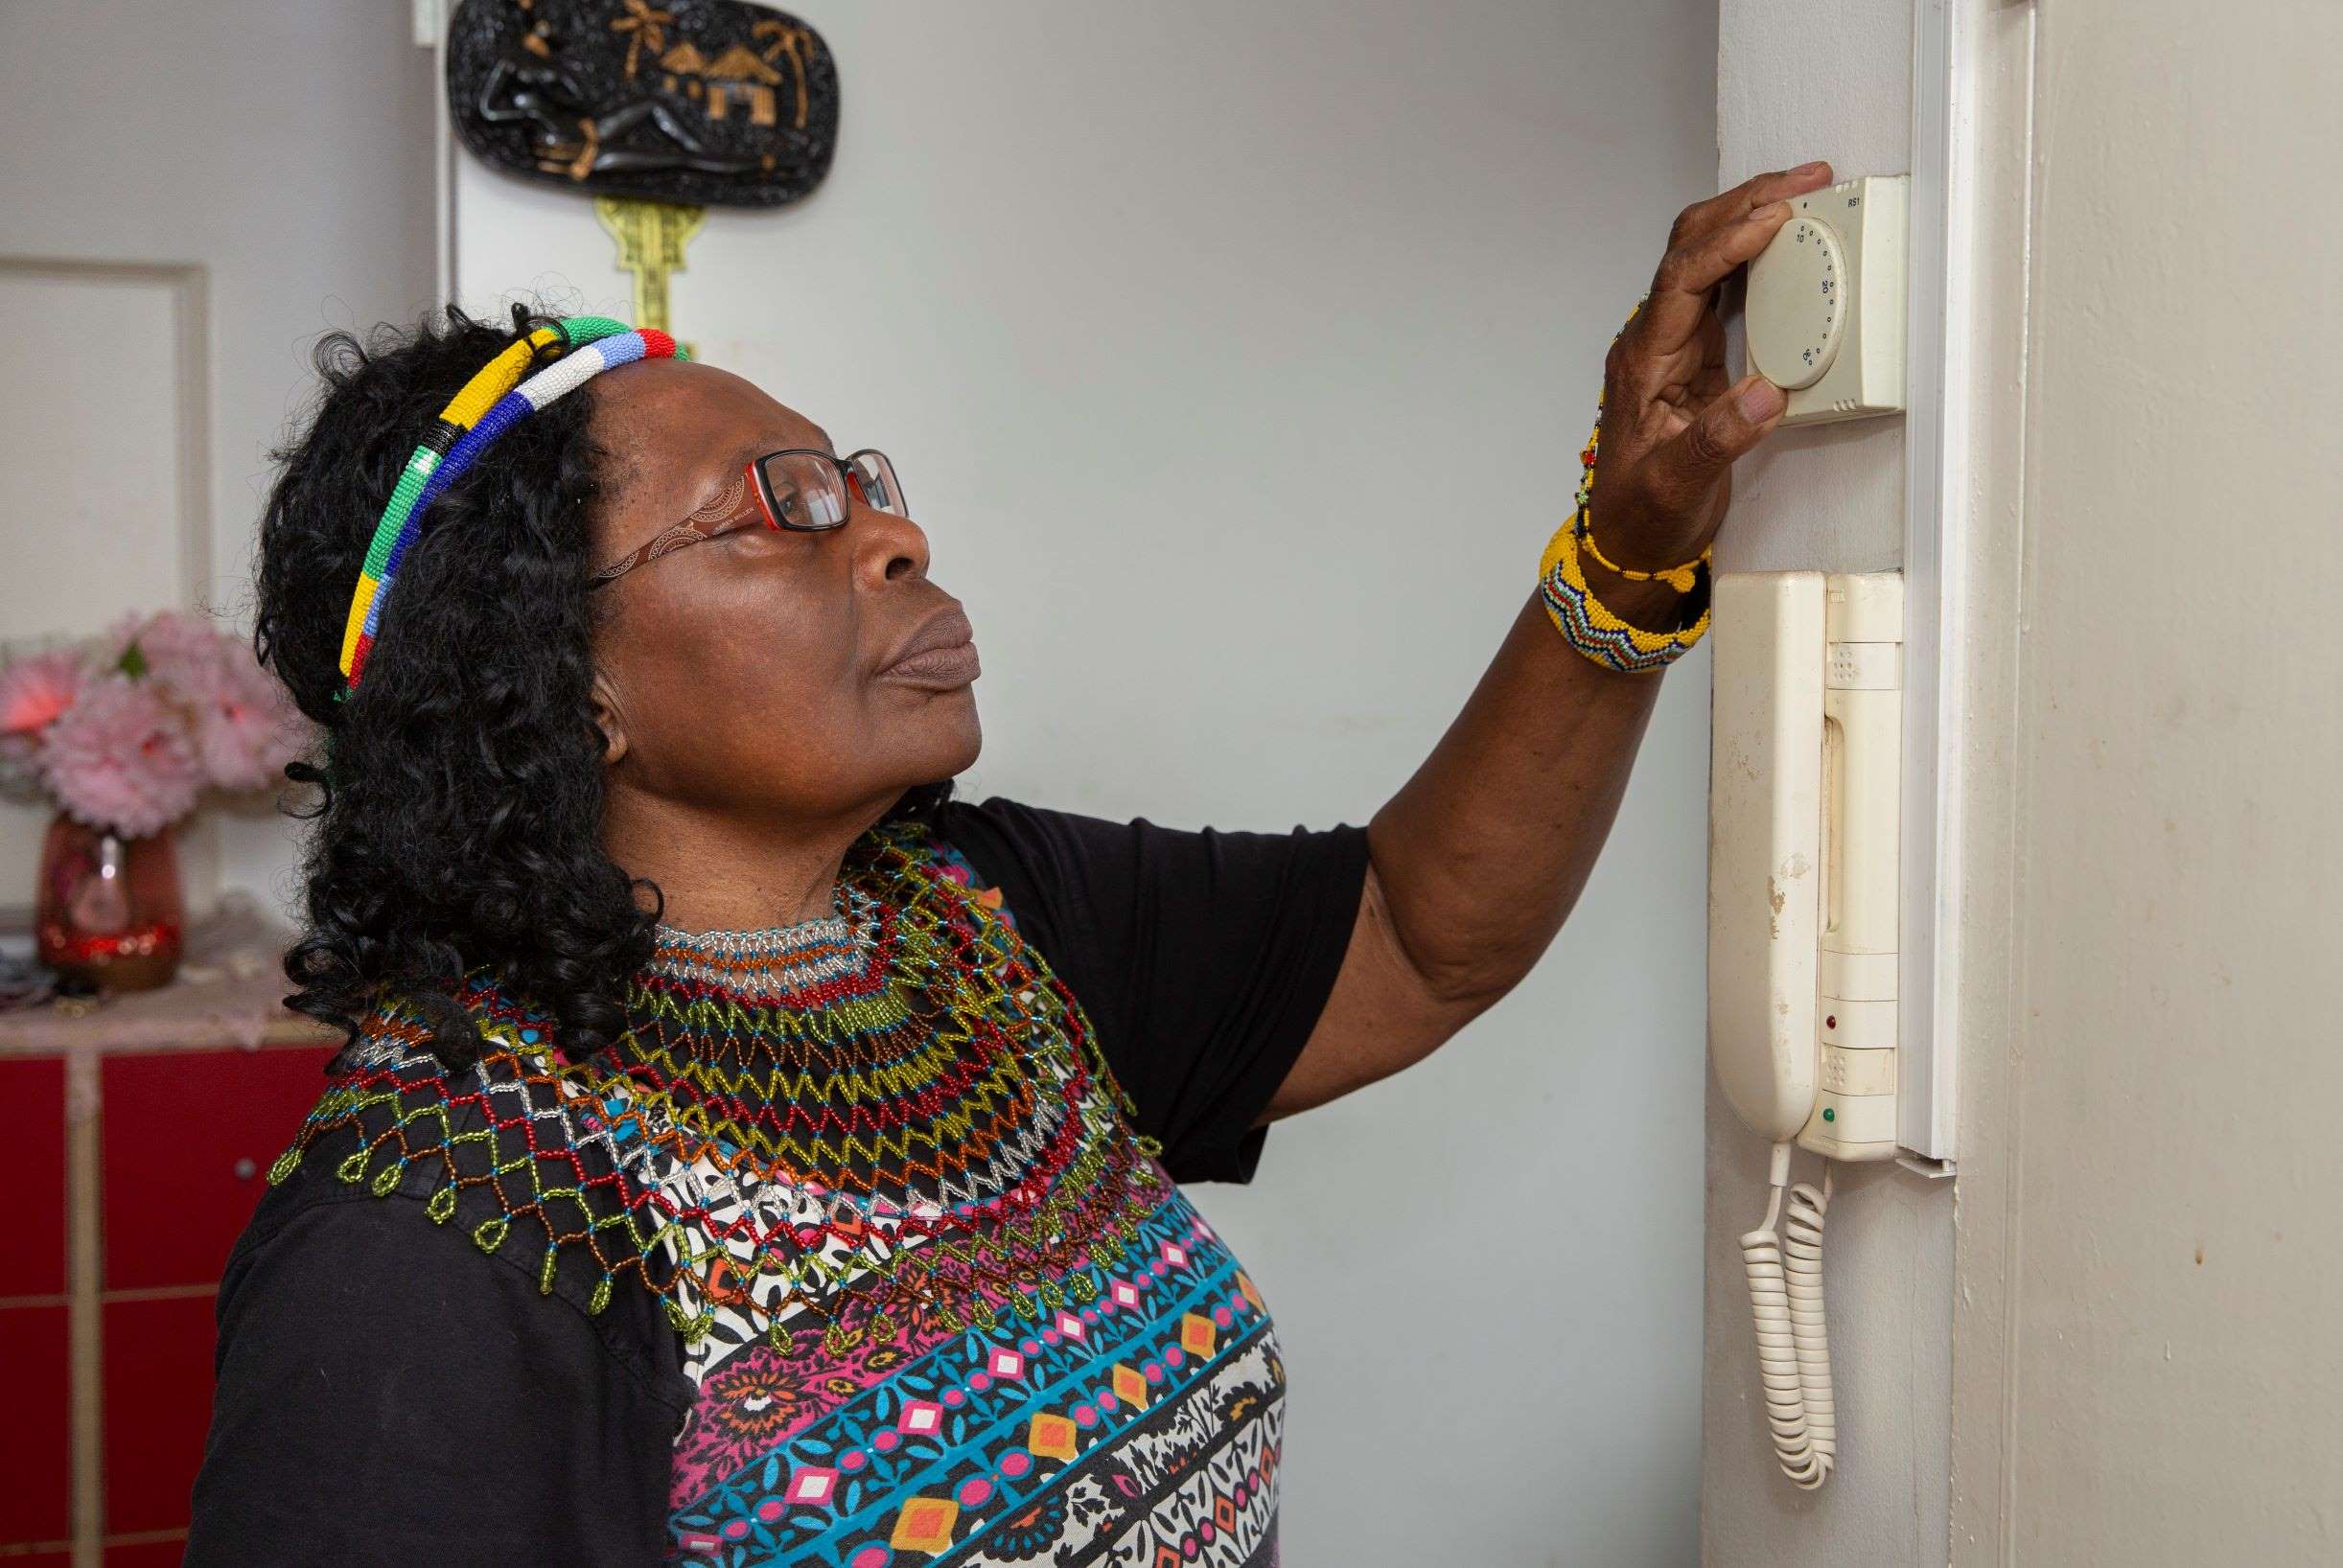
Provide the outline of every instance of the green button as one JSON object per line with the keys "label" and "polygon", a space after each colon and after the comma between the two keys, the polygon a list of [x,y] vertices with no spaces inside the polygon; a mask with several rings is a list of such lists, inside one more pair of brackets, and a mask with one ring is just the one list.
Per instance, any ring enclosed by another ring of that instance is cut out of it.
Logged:
{"label": "green button", "polygon": [[1822,1119],[1826,1122],[1835,1121],[1835,1109],[1826,1107],[1822,1112]]}

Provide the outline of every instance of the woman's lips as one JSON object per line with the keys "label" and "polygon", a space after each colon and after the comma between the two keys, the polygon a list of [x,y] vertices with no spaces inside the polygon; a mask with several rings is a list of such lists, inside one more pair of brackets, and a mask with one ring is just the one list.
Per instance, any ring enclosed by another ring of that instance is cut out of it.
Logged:
{"label": "woman's lips", "polygon": [[882,672],[882,678],[942,690],[968,685],[982,673],[978,653],[973,639],[951,645],[931,649],[905,657]]}

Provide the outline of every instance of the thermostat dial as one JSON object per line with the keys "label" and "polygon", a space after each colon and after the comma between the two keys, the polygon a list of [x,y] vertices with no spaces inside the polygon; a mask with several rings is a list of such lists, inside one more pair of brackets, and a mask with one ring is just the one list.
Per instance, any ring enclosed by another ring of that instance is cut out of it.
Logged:
{"label": "thermostat dial", "polygon": [[1846,298],[1849,272],[1839,238],[1830,226],[1812,216],[1797,213],[1751,266],[1746,301],[1748,352],[1754,369],[1786,391],[1810,386],[1823,377],[1838,356],[1849,313]]}

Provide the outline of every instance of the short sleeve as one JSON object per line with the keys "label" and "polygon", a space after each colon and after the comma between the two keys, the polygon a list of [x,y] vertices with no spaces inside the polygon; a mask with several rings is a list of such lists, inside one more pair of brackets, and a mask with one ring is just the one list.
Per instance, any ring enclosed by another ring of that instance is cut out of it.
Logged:
{"label": "short sleeve", "polygon": [[639,1564],[660,1560],[673,1441],[688,1395],[680,1361],[661,1369],[650,1351],[657,1301],[647,1289],[620,1295],[596,1318],[561,1294],[541,1295],[534,1267],[479,1250],[462,1224],[432,1224],[417,1196],[375,1196],[361,1188],[261,1213],[232,1257],[219,1298],[218,1387],[185,1560],[193,1568],[250,1564]]}
{"label": "short sleeve", "polygon": [[1176,1181],[1250,1181],[1258,1164],[1267,1128],[1254,1126],[1312,1032],[1338,973],[1356,922],[1368,862],[1366,831],[1355,825],[1283,833],[1171,829],[1139,818],[1125,822],[993,799],[949,802],[939,816],[939,832],[1001,896],[1022,934],[1057,971],[1089,1015],[1106,1061],[1137,1106],[1137,1129],[1162,1141],[1166,1168]]}

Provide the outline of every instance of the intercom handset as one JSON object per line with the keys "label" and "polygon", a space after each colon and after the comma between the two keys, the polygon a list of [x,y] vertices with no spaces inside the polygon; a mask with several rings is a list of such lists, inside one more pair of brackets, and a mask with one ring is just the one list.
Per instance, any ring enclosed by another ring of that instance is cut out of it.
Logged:
{"label": "intercom handset", "polygon": [[1820,1273],[1820,1246],[1830,1188],[1789,1184],[1793,1146],[1841,1160],[1888,1160],[1897,1153],[1895,1015],[1902,663],[1902,580],[1895,574],[1844,576],[1798,572],[1721,575],[1715,581],[1708,979],[1710,1044],[1719,1084],[1735,1112],[1774,1144],[1766,1222],[1741,1238],[1756,1319],[1761,1373],[1775,1444],[1786,1473],[1804,1487],[1821,1486],[1835,1461],[1835,1435]]}

